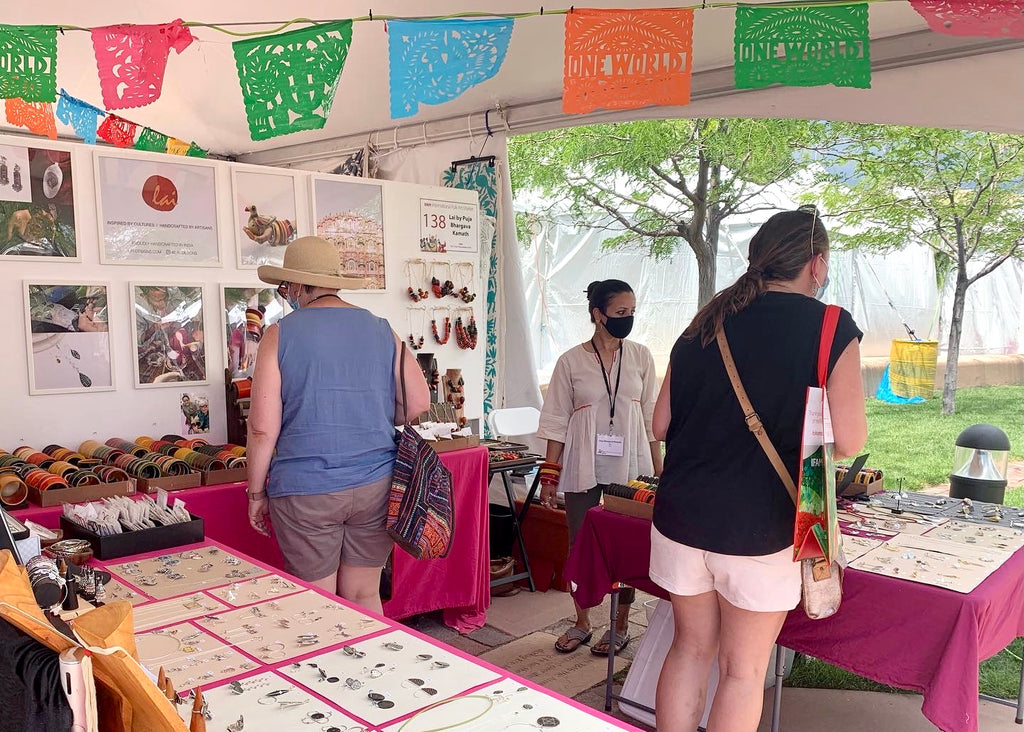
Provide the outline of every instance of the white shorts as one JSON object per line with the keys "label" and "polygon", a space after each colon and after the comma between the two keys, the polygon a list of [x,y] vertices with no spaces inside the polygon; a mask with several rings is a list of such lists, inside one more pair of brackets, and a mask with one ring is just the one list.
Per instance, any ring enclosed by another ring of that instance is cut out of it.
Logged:
{"label": "white shorts", "polygon": [[777,553],[761,556],[740,556],[719,554],[694,548],[666,538],[652,524],[650,568],[649,574],[652,581],[672,594],[682,596],[694,596],[714,590],[731,604],[743,610],[759,612],[776,612],[793,610],[799,602],[801,595],[800,563],[792,561],[792,548],[788,547]]}

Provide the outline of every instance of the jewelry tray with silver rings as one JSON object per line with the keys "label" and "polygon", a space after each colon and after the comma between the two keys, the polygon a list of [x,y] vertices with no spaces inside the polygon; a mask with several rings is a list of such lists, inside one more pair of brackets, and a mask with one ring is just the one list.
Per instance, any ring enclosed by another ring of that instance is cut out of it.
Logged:
{"label": "jewelry tray with silver rings", "polygon": [[153,598],[164,599],[265,575],[270,572],[229,552],[215,547],[204,546],[136,561],[105,565],[105,568],[120,579],[140,589]]}
{"label": "jewelry tray with silver rings", "polygon": [[501,675],[404,631],[395,630],[390,632],[279,668],[279,672],[328,699],[333,703],[372,725],[382,725],[487,682],[499,679]]}
{"label": "jewelry tray with silver rings", "polygon": [[233,677],[258,666],[251,659],[239,652],[239,648],[249,651],[248,645],[257,642],[245,638],[245,642],[227,644],[187,622],[135,635],[135,640],[140,662],[152,671],[162,667],[177,689],[189,689]]}
{"label": "jewelry tray with silver rings", "polygon": [[[235,732],[280,732],[285,731],[336,732],[368,732],[365,727],[342,711],[330,706],[274,672],[266,672],[208,689],[204,686],[203,695],[219,729],[233,724]],[[191,703],[178,706],[179,715],[188,723],[191,718]],[[216,727],[208,725],[211,730]]]}
{"label": "jewelry tray with silver rings", "polygon": [[[859,570],[939,587],[966,594],[973,590],[1012,555],[1012,550],[999,552],[990,548],[979,548],[967,544],[934,537],[928,534],[922,536],[898,534],[849,564]],[[1000,528],[968,524],[971,530],[983,531],[987,528]]]}
{"label": "jewelry tray with silver rings", "polygon": [[236,643],[248,637],[259,637],[263,640],[257,644],[246,643],[245,651],[268,664],[284,661],[316,650],[320,647],[328,647],[386,629],[386,624],[310,590],[305,590],[299,593],[197,619],[195,623],[231,643]]}
{"label": "jewelry tray with silver rings", "polygon": [[621,728],[601,720],[576,707],[535,689],[525,686],[518,681],[506,678],[489,686],[478,689],[465,697],[457,697],[448,702],[422,712],[406,720],[384,728],[384,732],[421,732],[452,727],[461,732],[527,732],[531,729],[538,730],[557,729],[557,732],[621,732]]}
{"label": "jewelry tray with silver rings", "polygon": [[285,578],[275,574],[272,574],[247,580],[236,580],[225,586],[208,590],[210,594],[227,603],[236,607],[240,607],[264,601],[272,600],[302,591],[303,587]]}
{"label": "jewelry tray with silver rings", "polygon": [[219,613],[231,609],[227,605],[214,598],[201,593],[152,602],[135,608],[132,615],[136,634],[173,623],[177,623],[206,615]]}

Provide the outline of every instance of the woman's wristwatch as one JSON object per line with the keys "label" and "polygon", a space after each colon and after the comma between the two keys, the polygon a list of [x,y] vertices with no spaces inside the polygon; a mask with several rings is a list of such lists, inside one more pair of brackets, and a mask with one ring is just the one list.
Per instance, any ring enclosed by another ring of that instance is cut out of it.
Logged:
{"label": "woman's wristwatch", "polygon": [[247,496],[250,501],[261,500],[267,498],[267,490],[256,492],[251,492],[247,491]]}

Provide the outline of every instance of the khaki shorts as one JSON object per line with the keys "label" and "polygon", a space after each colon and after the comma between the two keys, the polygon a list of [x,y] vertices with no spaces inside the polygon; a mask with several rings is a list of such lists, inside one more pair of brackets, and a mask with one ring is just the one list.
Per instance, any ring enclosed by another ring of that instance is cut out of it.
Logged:
{"label": "khaki shorts", "polygon": [[385,479],[360,487],[324,494],[287,496],[270,499],[270,514],[275,535],[284,557],[287,571],[305,581],[315,581],[336,573],[341,564],[360,567],[383,567],[394,544],[385,529],[391,478],[390,474]]}
{"label": "khaki shorts", "polygon": [[799,603],[801,595],[801,579],[800,564],[792,561],[793,551],[791,546],[777,553],[761,556],[739,556],[719,554],[698,549],[673,541],[662,535],[652,524],[651,540],[650,579],[673,595],[694,596],[714,590],[731,604],[743,610],[759,612],[779,612],[792,610]]}

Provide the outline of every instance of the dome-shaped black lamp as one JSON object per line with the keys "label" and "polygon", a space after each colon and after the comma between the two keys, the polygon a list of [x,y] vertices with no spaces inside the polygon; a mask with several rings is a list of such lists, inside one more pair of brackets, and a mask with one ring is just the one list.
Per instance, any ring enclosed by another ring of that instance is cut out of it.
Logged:
{"label": "dome-shaped black lamp", "polygon": [[1007,483],[1010,443],[1008,436],[998,427],[988,424],[976,424],[964,430],[957,438],[953,464],[953,472],[950,477],[950,498],[970,498],[971,500],[1002,504]]}

